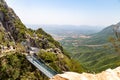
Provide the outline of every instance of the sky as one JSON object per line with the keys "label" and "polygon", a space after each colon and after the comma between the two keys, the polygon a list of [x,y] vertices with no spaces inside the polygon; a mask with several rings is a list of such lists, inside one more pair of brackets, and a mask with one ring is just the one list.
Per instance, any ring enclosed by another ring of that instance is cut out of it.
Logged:
{"label": "sky", "polygon": [[86,25],[95,26],[97,25],[102,26],[106,26],[120,22],[120,0],[6,0],[6,1],[11,8],[13,8],[16,13],[20,18],[24,24],[49,24],[66,25]]}

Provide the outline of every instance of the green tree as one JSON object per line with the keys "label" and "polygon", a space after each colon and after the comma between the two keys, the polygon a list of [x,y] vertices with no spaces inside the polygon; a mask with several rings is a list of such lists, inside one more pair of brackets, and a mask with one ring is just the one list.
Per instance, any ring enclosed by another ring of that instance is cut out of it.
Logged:
{"label": "green tree", "polygon": [[120,54],[120,26],[116,25],[114,28],[114,31],[116,38],[111,37],[109,40],[112,44],[113,47],[116,52]]}

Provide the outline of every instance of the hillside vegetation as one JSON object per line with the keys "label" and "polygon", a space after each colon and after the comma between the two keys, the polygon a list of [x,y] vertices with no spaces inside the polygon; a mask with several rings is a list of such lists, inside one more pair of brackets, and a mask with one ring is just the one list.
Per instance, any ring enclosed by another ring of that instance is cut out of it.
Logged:
{"label": "hillside vegetation", "polygon": [[97,33],[90,35],[92,37],[84,39],[80,38],[67,38],[61,41],[60,42],[64,48],[66,50],[71,53],[67,54],[72,57],[71,58],[75,59],[81,63],[86,69],[87,67],[88,72],[96,72],[96,73],[100,72],[109,68],[117,68],[115,67],[120,66],[120,58],[119,51],[120,53],[119,42],[120,44],[119,40],[119,38],[117,42],[116,43],[116,38],[114,30],[114,27],[119,26],[120,26],[119,22],[118,24],[109,26],[110,27],[107,27],[101,31]]}
{"label": "hillside vegetation", "polygon": [[29,62],[27,60],[25,56],[28,52],[28,49],[32,49],[30,48],[33,47],[40,49],[40,52],[36,54],[38,58],[38,59],[42,59],[45,63],[45,64],[50,66],[51,68],[55,70],[59,73],[61,73],[64,71],[72,71],[81,72],[86,71],[84,67],[78,62],[69,58],[69,57],[65,55],[66,53],[58,42],[53,39],[51,35],[50,35],[40,28],[36,30],[29,29],[23,24],[19,18],[14,12],[11,8],[9,8],[4,0],[0,0],[0,80],[48,80],[48,78],[44,75],[35,67]]}

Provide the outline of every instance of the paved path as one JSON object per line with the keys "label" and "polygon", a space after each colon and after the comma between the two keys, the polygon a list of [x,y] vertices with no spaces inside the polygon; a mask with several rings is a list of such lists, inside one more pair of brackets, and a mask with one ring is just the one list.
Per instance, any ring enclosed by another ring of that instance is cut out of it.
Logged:
{"label": "paved path", "polygon": [[44,74],[49,78],[51,78],[57,74],[57,72],[56,72],[50,68],[41,61],[36,58],[33,56],[27,55],[26,57],[29,62],[30,62],[36,67]]}

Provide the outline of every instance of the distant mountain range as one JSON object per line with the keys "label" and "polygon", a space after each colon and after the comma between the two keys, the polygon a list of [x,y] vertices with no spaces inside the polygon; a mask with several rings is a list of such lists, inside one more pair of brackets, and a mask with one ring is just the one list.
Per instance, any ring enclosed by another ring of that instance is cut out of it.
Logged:
{"label": "distant mountain range", "polygon": [[72,25],[27,25],[28,27],[29,29],[29,27],[33,29],[43,28],[46,32],[53,34],[60,35],[67,35],[68,34],[69,36],[69,33],[78,34],[91,34],[96,33],[103,29],[105,27],[97,26],[92,26],[82,25],[78,26]]}
{"label": "distant mountain range", "polygon": [[85,44],[103,44],[107,42],[108,42],[109,38],[111,37],[115,38],[116,37],[114,29],[116,26],[120,26],[120,23],[117,23],[117,24],[109,26],[100,31],[100,32],[90,35],[92,37],[90,38],[85,40]]}
{"label": "distant mountain range", "polygon": [[73,59],[77,59],[80,63],[89,70],[93,72],[100,72],[108,68],[114,68],[120,65],[120,55],[116,53],[113,47],[109,41],[110,36],[111,37],[116,38],[115,34],[114,29],[115,28],[118,26],[120,26],[120,23],[113,25],[107,27],[100,31],[100,32],[89,35],[90,36],[92,37],[88,38],[67,38],[60,41],[63,47],[69,52],[71,53],[69,54]]}

